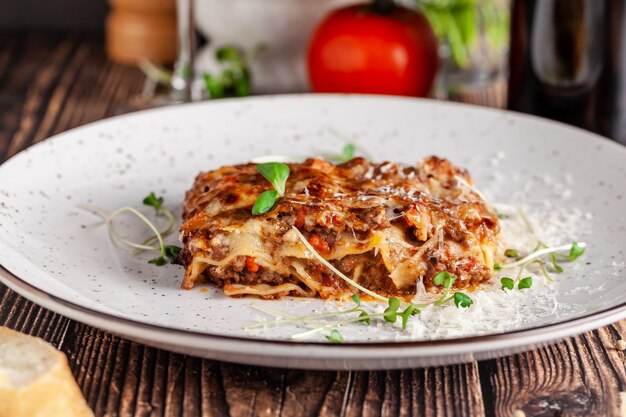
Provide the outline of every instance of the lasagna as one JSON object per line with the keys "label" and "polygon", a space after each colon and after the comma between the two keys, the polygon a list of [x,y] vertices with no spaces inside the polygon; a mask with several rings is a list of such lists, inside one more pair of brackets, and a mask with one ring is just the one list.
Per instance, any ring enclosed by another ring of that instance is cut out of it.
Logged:
{"label": "lasagna", "polygon": [[[261,215],[253,215],[251,210],[258,196],[273,187],[257,170],[254,163],[225,167],[198,175],[192,188],[186,193],[181,231],[183,248],[175,261],[187,268],[181,288],[190,289],[200,282],[212,282],[230,296],[256,295],[265,298],[278,298],[285,295],[331,299],[344,299],[359,292],[316,258],[311,249],[344,274],[362,286],[381,295],[410,299],[419,292],[439,292],[433,281],[435,274],[445,271],[456,276],[452,290],[474,287],[492,278],[499,224],[497,215],[474,186],[467,172],[444,159],[432,155],[414,166],[388,162],[375,164],[360,157],[337,165],[321,159],[309,159],[302,163],[289,164],[290,172],[283,197],[279,197],[271,210]],[[310,245],[303,244],[302,235]]]}

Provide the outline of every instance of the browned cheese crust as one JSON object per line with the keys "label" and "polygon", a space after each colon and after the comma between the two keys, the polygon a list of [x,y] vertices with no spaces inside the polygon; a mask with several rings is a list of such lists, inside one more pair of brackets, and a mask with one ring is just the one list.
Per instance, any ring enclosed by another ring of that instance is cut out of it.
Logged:
{"label": "browned cheese crust", "polygon": [[447,271],[458,277],[453,289],[473,287],[488,280],[492,276],[499,222],[494,212],[474,188],[467,172],[434,155],[413,167],[389,162],[375,164],[361,158],[337,165],[319,159],[310,159],[300,164],[291,164],[284,197],[279,198],[272,210],[260,216],[251,215],[251,209],[257,197],[273,186],[256,171],[256,164],[228,166],[199,175],[186,195],[181,236],[184,247],[177,261],[186,268],[182,288],[191,289],[197,282],[210,281],[223,288],[227,295],[258,295],[268,299],[285,295],[321,297],[327,299],[344,299],[357,291],[313,257],[300,240],[293,226],[301,232],[317,252],[347,276],[381,295],[409,298],[420,291],[437,291],[432,280],[438,272]]}

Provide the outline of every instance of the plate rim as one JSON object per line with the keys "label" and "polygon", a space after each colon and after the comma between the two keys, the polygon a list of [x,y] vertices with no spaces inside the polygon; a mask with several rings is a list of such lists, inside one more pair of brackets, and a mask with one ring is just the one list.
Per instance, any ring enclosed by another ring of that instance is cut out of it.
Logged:
{"label": "plate rim", "polygon": [[[603,323],[612,323],[626,318],[626,301],[612,307],[584,315],[553,323],[499,333],[441,339],[391,341],[381,342],[349,342],[331,345],[325,342],[313,341],[272,340],[260,338],[250,338],[239,336],[217,334],[169,327],[153,323],[147,323],[88,308],[48,293],[28,283],[0,265],[0,281],[22,296],[37,304],[54,312],[86,324],[129,337],[133,336],[109,327],[102,327],[95,323],[98,319],[138,328],[152,332],[167,333],[199,339],[216,339],[226,341],[247,342],[281,346],[332,347],[337,349],[358,347],[394,349],[401,348],[424,348],[460,345],[467,345],[473,343],[487,343],[497,341],[513,341],[530,336],[538,332],[543,333],[552,330],[571,330],[564,337],[582,333],[589,328],[596,328],[605,325],[593,326],[597,318],[601,318]],[[524,342],[517,344],[507,344],[498,348],[521,346]],[[81,316],[85,316],[91,320],[82,320]]]}
{"label": "plate rim", "polygon": [[[217,334],[169,327],[162,325],[119,316],[83,306],[48,293],[30,284],[0,265],[0,281],[20,295],[45,308],[69,318],[132,339],[133,335],[123,329],[139,329],[152,336],[147,341],[159,343],[159,335],[164,335],[192,338],[199,341],[243,342],[247,344],[261,344],[265,346],[320,348],[337,352],[351,348],[372,350],[409,349],[412,357],[428,357],[434,354],[425,354],[426,349],[445,347],[449,348],[460,347],[459,352],[472,354],[490,349],[502,349],[519,347],[533,343],[547,342],[579,334],[626,318],[626,299],[620,304],[598,311],[556,322],[499,333],[442,339],[426,340],[374,342],[351,342],[335,345],[317,341],[290,341]],[[70,129],[33,144],[9,158],[0,165],[0,170],[25,152],[34,147],[60,140],[68,134],[100,124],[144,114],[152,114],[175,109],[181,111],[192,106],[207,106],[238,102],[262,102],[266,100],[298,99],[311,100],[330,99],[351,100],[362,98],[375,101],[400,101],[435,105],[443,107],[468,108],[475,111],[508,115],[520,119],[553,126],[587,135],[601,140],[605,145],[624,152],[626,147],[601,135],[570,125],[536,116],[503,109],[489,108],[473,104],[449,102],[425,98],[414,98],[393,96],[348,94],[286,94],[257,96],[213,102],[197,102],[156,108],[113,116]],[[268,350],[254,353],[266,357],[279,355]],[[218,346],[206,345],[205,352],[221,351]]]}

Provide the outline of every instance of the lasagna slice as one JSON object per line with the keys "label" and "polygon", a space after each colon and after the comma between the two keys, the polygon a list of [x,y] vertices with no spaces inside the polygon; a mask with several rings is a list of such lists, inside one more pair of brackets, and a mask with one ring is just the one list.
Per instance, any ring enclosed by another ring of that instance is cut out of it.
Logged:
{"label": "lasagna slice", "polygon": [[440,158],[432,156],[413,167],[389,162],[374,164],[360,157],[337,165],[316,158],[297,164],[291,164],[285,192],[270,211],[261,215],[253,215],[251,209],[258,196],[272,187],[252,163],[225,167],[199,175],[185,199],[181,237],[184,247],[176,261],[186,268],[182,288],[191,289],[198,282],[213,282],[229,296],[255,295],[265,298],[276,298],[287,295],[331,299],[345,299],[357,291],[317,260],[300,239],[299,233],[304,236],[317,253],[346,275],[368,289],[381,295],[410,298],[420,291],[437,291],[432,277],[444,270],[458,277],[453,286],[455,290],[475,286],[492,278],[499,222],[493,210],[474,188],[467,172]]}

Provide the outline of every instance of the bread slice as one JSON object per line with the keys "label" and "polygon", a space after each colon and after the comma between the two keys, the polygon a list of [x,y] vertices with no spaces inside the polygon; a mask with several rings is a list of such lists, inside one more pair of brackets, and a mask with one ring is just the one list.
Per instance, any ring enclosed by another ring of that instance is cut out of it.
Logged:
{"label": "bread slice", "polygon": [[87,405],[83,396],[72,375],[65,355],[43,340],[23,334],[0,326],[0,417],[92,417],[93,414]]}

